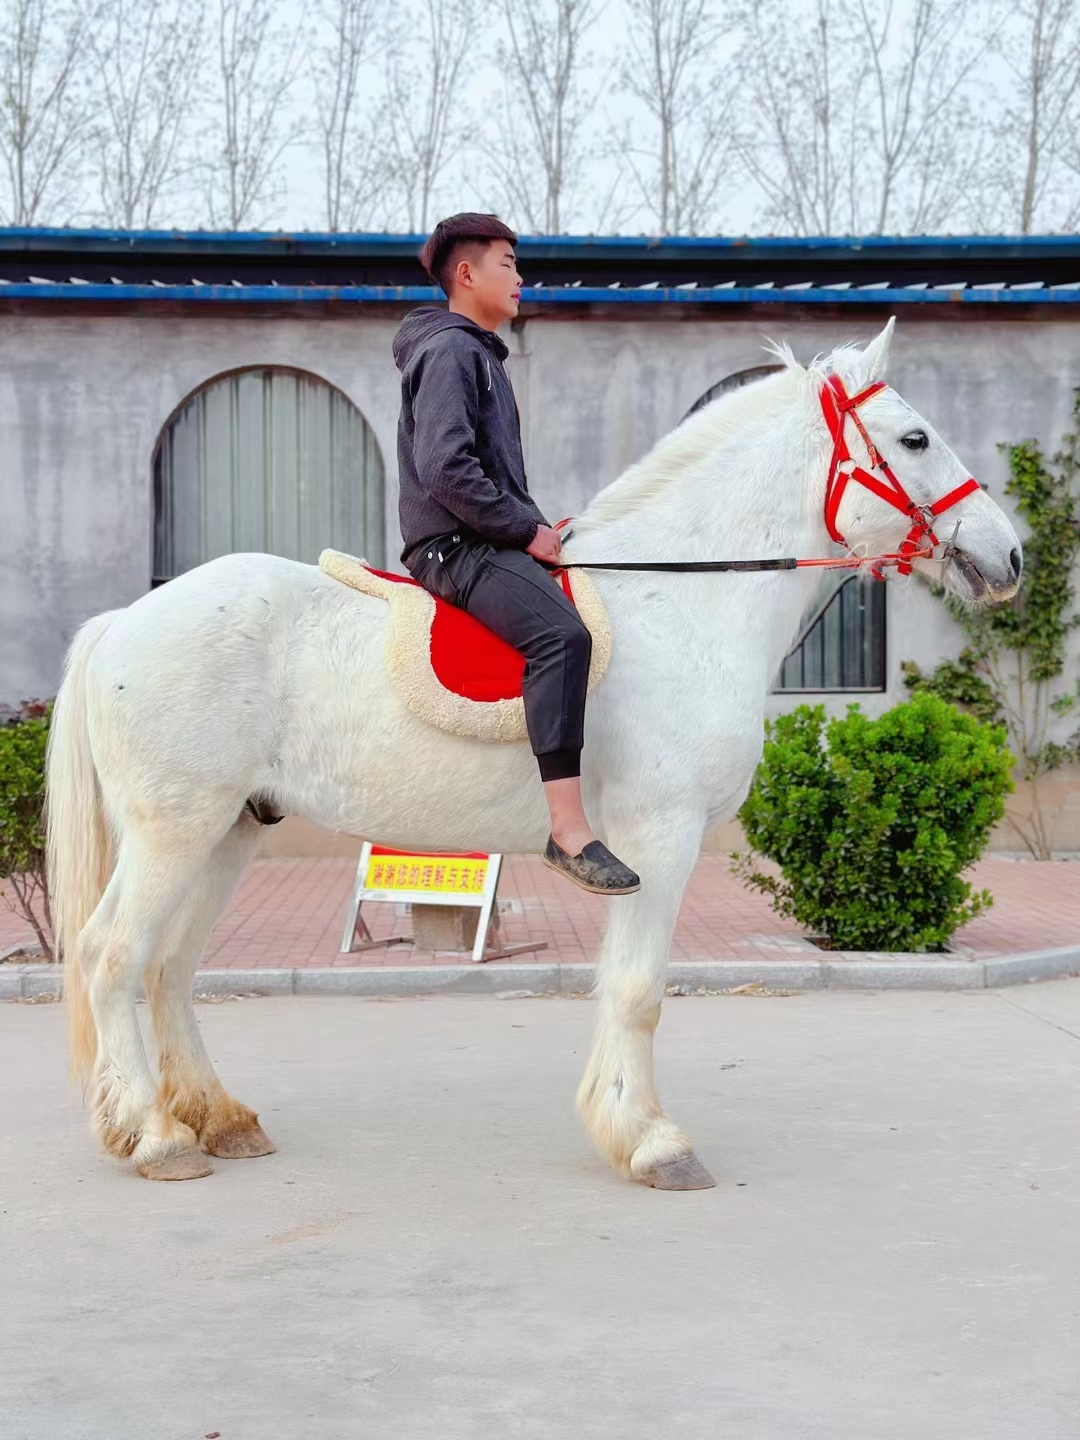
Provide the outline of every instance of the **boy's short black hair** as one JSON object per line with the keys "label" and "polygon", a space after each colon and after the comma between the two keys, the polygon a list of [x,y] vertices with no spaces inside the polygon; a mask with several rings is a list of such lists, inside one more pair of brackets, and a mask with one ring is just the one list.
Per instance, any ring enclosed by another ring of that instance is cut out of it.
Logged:
{"label": "boy's short black hair", "polygon": [[420,261],[426,271],[448,296],[454,266],[459,258],[458,252],[460,247],[475,243],[485,244],[495,240],[504,240],[516,246],[518,236],[495,215],[474,213],[461,213],[440,221],[421,250]]}

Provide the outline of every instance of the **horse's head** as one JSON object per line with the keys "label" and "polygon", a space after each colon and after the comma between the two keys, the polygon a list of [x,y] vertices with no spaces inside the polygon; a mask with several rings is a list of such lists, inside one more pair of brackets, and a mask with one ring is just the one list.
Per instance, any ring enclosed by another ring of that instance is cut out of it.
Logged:
{"label": "horse's head", "polygon": [[[995,603],[1009,599],[1018,589],[1022,563],[1021,547],[1013,527],[999,506],[971,479],[970,474],[942,438],[884,379],[894,320],[890,319],[883,331],[861,350],[847,346],[837,349],[815,373],[820,379],[819,400],[833,441],[825,515],[833,537],[857,552],[868,554],[925,551],[937,541],[939,558],[956,530],[951,562],[945,568],[945,588],[970,603]],[[931,560],[914,558],[899,571],[917,568],[938,579],[939,567]]]}

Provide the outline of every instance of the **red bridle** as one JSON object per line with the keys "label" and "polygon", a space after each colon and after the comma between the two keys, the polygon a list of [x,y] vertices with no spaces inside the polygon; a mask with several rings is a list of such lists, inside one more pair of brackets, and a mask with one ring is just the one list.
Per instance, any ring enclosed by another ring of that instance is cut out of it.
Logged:
{"label": "red bridle", "polygon": [[[649,561],[568,561],[552,567],[552,573],[565,581],[565,572],[575,568],[638,571],[701,572],[791,570],[802,568],[857,569],[868,567],[875,577],[884,581],[886,568],[895,566],[899,574],[910,575],[915,559],[934,559],[933,550],[940,544],[933,527],[936,518],[981,487],[973,477],[931,504],[917,505],[909,496],[882,455],[874,445],[856,411],[858,407],[887,386],[882,382],[874,382],[855,395],[849,397],[840,377],[827,376],[820,393],[823,413],[834,442],[826,484],[825,521],[832,540],[849,548],[837,525],[839,508],[849,479],[853,479],[911,519],[912,525],[898,552],[866,557],[849,554],[845,557],[667,562]],[[845,438],[845,422],[849,415],[864,440],[872,468],[884,476],[884,481],[854,463]],[[946,548],[945,566],[951,561],[952,545]],[[560,531],[571,522],[562,519],[555,528]]]}
{"label": "red bridle", "polygon": [[[826,485],[825,520],[831,538],[838,543],[847,545],[837,526],[839,508],[849,480],[853,479],[911,519],[912,526],[897,555],[897,574],[910,575],[913,560],[925,556],[924,539],[935,547],[940,543],[934,532],[934,521],[947,510],[980,488],[976,479],[970,478],[932,504],[918,505],[909,497],[888,463],[876,448],[857,413],[857,408],[886,387],[884,382],[874,382],[853,396],[848,395],[841,379],[834,375],[827,377],[821,391],[822,412],[834,441]],[[845,436],[845,421],[850,416],[867,448],[871,466],[883,476],[884,481],[854,463]]]}

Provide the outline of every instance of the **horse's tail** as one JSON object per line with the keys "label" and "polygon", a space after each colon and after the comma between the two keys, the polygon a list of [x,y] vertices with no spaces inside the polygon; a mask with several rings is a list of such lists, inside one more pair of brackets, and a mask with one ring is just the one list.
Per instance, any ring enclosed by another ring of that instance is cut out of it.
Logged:
{"label": "horse's tail", "polygon": [[63,680],[52,713],[48,745],[46,798],[48,882],[56,959],[64,962],[64,991],[68,1009],[70,1066],[73,1077],[85,1083],[96,1061],[97,1037],[89,1002],[88,981],[77,939],[104,892],[111,865],[109,833],[89,738],[86,675],[91,654],[114,617],[108,612],[89,620],[79,631],[68,653]]}

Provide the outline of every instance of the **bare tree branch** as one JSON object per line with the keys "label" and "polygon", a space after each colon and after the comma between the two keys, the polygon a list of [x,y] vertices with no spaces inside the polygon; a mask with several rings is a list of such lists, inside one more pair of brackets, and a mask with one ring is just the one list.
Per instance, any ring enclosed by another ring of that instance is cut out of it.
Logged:
{"label": "bare tree branch", "polygon": [[846,85],[857,94],[866,70],[864,55],[851,47],[848,28],[835,6],[816,0],[811,20],[802,26],[784,26],[772,0],[752,0],[745,15],[746,37],[744,72],[749,90],[746,120],[735,140],[747,173],[758,183],[766,199],[766,219],[796,234],[830,233],[851,221],[854,180],[849,149],[850,129],[835,93]]}
{"label": "bare tree branch", "polygon": [[303,14],[291,34],[274,25],[278,7],[274,0],[217,0],[212,22],[216,59],[215,87],[211,100],[211,143],[215,153],[204,174],[205,197],[211,223],[237,229],[260,223],[283,187],[279,166],[285,150],[299,138],[301,128],[286,108],[296,74],[298,42],[303,22]]}
{"label": "bare tree branch", "polygon": [[[1073,157],[1080,158],[1077,143],[1077,102],[1080,97],[1080,13],[1075,0],[1009,0],[998,35],[998,53],[1013,73],[1016,94],[993,129],[999,146],[999,160],[1006,159],[1005,179],[1013,213],[1001,216],[999,221],[1029,234],[1055,183],[1059,155],[1068,169],[1074,169]],[[1077,196],[1073,179],[1073,209],[1058,214],[1058,223],[1073,228]]]}
{"label": "bare tree branch", "polygon": [[596,192],[590,218],[589,232],[595,234],[621,233],[640,208],[638,202],[629,199],[627,195],[626,173],[630,169],[625,146],[619,153],[608,157],[613,162],[606,186],[600,187]]}
{"label": "bare tree branch", "polygon": [[98,12],[101,25],[92,27],[91,44],[94,56],[99,119],[96,129],[99,158],[98,181],[104,218],[110,224],[125,228],[150,227],[163,197],[174,187],[182,172],[182,149],[203,50],[204,0],[111,0]]}
{"label": "bare tree branch", "polygon": [[625,0],[628,23],[628,46],[622,72],[623,86],[643,104],[656,126],[656,144],[650,151],[648,198],[654,203],[660,234],[692,232],[706,223],[728,163],[728,136],[733,111],[734,89],[731,76],[721,65],[721,48],[728,29],[716,12],[714,0]]}
{"label": "bare tree branch", "polygon": [[15,897],[13,903],[0,885],[0,896],[8,909],[31,925],[43,956],[48,962],[56,959],[53,947],[51,914],[44,874],[35,870],[21,874],[13,874],[6,877],[4,884],[9,886]]}
{"label": "bare tree branch", "polygon": [[580,180],[586,142],[584,123],[599,98],[595,88],[587,96],[583,88],[584,66],[583,40],[600,13],[602,0],[502,0],[510,42],[499,43],[497,57],[505,82],[500,124],[491,150],[513,213],[523,219],[534,233],[559,234],[565,227],[567,204]]}
{"label": "bare tree branch", "polygon": [[877,210],[873,226],[875,233],[886,233],[893,213],[900,184],[932,153],[939,169],[956,149],[955,144],[944,149],[933,143],[942,136],[943,124],[960,92],[987,49],[987,44],[964,45],[974,7],[951,0],[915,0],[914,8],[902,30],[903,47],[894,66],[888,66],[887,57],[898,49],[891,33],[893,21],[892,0],[883,8],[875,6],[872,14],[866,0],[859,0],[859,13],[870,72],[870,88],[877,116],[872,142],[877,166]]}
{"label": "bare tree branch", "polygon": [[390,144],[396,183],[409,229],[424,232],[429,226],[435,187],[451,155],[462,145],[465,137],[463,92],[466,61],[475,46],[479,24],[488,0],[418,0],[417,13],[410,15],[406,25],[415,38],[400,49],[391,64],[389,88]]}
{"label": "bare tree branch", "polygon": [[986,54],[989,39],[971,38],[972,19],[983,0],[916,0],[904,10],[866,0],[846,8],[815,0],[812,16],[801,24],[791,22],[790,9],[779,0],[750,0],[744,13],[747,37],[745,70],[752,98],[738,141],[740,157],[765,197],[765,219],[800,233],[873,232],[945,223],[955,211],[966,156],[957,136],[960,119],[971,114],[968,98],[977,64]]}
{"label": "bare tree branch", "polygon": [[1067,130],[1065,141],[1062,147],[1061,160],[1068,182],[1068,190],[1063,202],[1058,227],[1061,232],[1067,234],[1080,229],[1080,134],[1080,105]]}
{"label": "bare tree branch", "polygon": [[62,217],[78,192],[74,166],[85,145],[85,94],[82,86],[85,31],[85,19],[80,5],[47,0],[4,0],[0,7],[0,154],[6,174],[3,214],[10,225],[27,226]]}
{"label": "bare tree branch", "polygon": [[372,208],[388,182],[384,109],[372,101],[370,67],[386,53],[391,41],[388,0],[320,0],[317,13],[328,39],[314,50],[311,69],[314,83],[317,139],[322,168],[326,227],[332,232],[360,228],[371,222]]}

